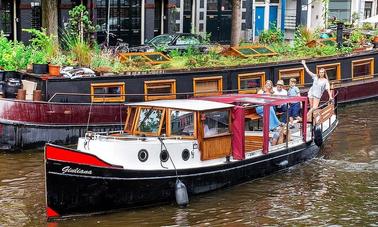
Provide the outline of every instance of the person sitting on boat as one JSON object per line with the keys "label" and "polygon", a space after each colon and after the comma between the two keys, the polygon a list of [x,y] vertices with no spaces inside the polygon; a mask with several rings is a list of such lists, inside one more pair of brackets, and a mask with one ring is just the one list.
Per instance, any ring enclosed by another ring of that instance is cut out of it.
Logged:
{"label": "person sitting on boat", "polygon": [[265,83],[264,87],[258,91],[258,94],[267,94],[272,95],[274,93],[273,88],[273,82],[271,80],[267,80]]}
{"label": "person sitting on boat", "polygon": [[291,138],[290,131],[288,130],[286,126],[280,126],[273,134],[272,141],[271,139],[271,144],[272,146],[284,143],[287,140],[289,140],[290,142]]}
{"label": "person sitting on boat", "polygon": [[[269,124],[269,130],[272,130],[278,127],[281,123],[277,117],[277,116],[273,107],[271,105],[270,109]],[[273,88],[272,90],[273,85],[272,81],[268,80],[267,80],[265,84],[264,88],[258,91],[258,94],[273,94]],[[263,116],[263,106],[257,106],[256,109],[256,113],[261,116]]]}
{"label": "person sitting on boat", "polygon": [[333,98],[330,90],[330,86],[326,72],[324,68],[320,68],[318,75],[310,71],[307,66],[305,60],[302,60],[301,62],[305,69],[307,73],[311,76],[313,80],[313,84],[308,92],[308,96],[310,105],[310,109],[307,115],[307,117],[310,121],[312,120],[311,116],[313,111],[318,108],[320,101],[321,98],[325,90],[326,91],[327,90],[329,97],[330,102]]}
{"label": "person sitting on boat", "polygon": [[[290,128],[294,128],[294,119],[299,120],[300,120],[300,115],[301,103],[299,102],[297,103],[290,103],[288,112],[289,116],[289,122]],[[290,87],[288,91],[288,96],[291,97],[300,96],[300,91],[298,87],[296,85],[296,80],[295,78],[291,78],[289,83]]]}
{"label": "person sitting on boat", "polygon": [[[287,96],[288,94],[286,90],[284,88],[284,81],[282,80],[278,80],[276,84],[276,87],[273,88],[273,93],[274,95]],[[276,106],[275,109],[278,113],[282,113],[281,120],[283,123],[287,123],[286,122],[287,106],[285,105],[278,105],[280,106]]]}

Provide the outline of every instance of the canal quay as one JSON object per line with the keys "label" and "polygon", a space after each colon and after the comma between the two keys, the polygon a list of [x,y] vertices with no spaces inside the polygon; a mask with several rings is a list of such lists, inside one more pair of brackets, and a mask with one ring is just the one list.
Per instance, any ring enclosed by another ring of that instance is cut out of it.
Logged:
{"label": "canal quay", "polygon": [[[252,181],[230,188],[190,198],[190,205],[186,208],[179,208],[175,203],[147,208],[124,211],[117,213],[76,218],[58,221],[58,226],[138,226],[142,225],[153,226],[243,225],[254,226],[297,226],[376,226],[378,222],[378,121],[376,114],[378,110],[378,101],[370,101],[361,103],[348,105],[338,108],[339,125],[321,149],[320,153],[316,158],[270,176]],[[44,166],[42,149],[19,153],[0,153],[0,226],[46,226],[44,184]]]}

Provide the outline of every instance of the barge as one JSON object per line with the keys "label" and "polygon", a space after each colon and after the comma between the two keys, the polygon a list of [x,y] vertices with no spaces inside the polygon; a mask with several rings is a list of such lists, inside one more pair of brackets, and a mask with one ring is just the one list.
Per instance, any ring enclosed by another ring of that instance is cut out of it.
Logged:
{"label": "barge", "polygon": [[[197,99],[148,101],[128,105],[128,113],[124,130],[108,134],[88,132],[84,137],[80,138],[76,150],[47,143],[45,149],[46,203],[46,215],[49,220],[76,216],[111,212],[117,210],[173,202],[175,198],[179,202],[185,195],[192,196],[238,184],[276,172],[310,159],[316,156],[323,141],[329,137],[338,124],[334,103],[328,102],[315,111],[312,123],[307,123],[307,97],[285,97],[246,94],[242,95],[229,95]],[[279,126],[271,130],[269,122],[271,120],[270,109],[277,105],[284,105],[302,102],[303,108],[302,115],[303,121],[292,128]],[[256,107],[263,107],[262,122],[261,128],[248,127],[248,123],[256,112]],[[177,183],[187,190],[184,196],[177,195]]]}

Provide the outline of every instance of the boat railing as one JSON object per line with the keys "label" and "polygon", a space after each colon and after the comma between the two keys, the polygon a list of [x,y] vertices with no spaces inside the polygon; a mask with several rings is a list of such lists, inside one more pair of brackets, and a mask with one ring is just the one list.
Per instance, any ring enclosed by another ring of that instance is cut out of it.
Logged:
{"label": "boat railing", "polygon": [[[314,138],[314,130],[313,130],[316,125],[315,126],[314,116],[314,112],[317,110],[321,110],[329,106],[329,105],[333,105],[333,112],[336,116],[337,118],[338,102],[338,91],[335,91],[337,92],[333,95],[333,99],[331,99],[327,101],[321,103],[318,108],[317,108],[312,111],[311,120],[312,138]],[[329,117],[327,121],[328,121],[328,125],[330,126],[332,122],[332,117]],[[323,124],[320,124],[321,130],[323,133]]]}

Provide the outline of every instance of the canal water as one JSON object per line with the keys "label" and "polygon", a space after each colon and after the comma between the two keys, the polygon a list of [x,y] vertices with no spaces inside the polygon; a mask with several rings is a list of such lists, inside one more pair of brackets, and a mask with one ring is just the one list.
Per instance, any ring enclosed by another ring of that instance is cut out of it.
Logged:
{"label": "canal water", "polygon": [[[241,225],[258,226],[267,225],[272,226],[303,225],[317,226],[321,225],[344,226],[378,226],[378,101],[352,105],[340,108],[339,113],[340,125],[326,143],[318,158],[291,168],[283,172],[227,189],[191,198],[189,208],[181,209],[173,204],[150,208],[97,216],[77,218],[58,222],[56,226],[132,226],[147,225],[154,226]],[[13,154],[0,154],[0,226],[46,226],[44,211],[43,153],[34,151],[25,153]]]}

